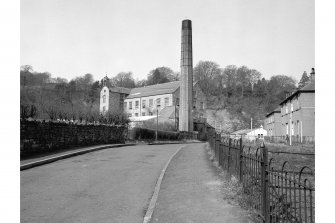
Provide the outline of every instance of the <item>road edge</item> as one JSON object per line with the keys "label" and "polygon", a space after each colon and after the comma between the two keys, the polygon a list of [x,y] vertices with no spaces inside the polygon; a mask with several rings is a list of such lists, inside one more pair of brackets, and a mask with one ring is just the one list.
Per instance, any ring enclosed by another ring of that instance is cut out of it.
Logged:
{"label": "road edge", "polygon": [[149,223],[151,220],[153,212],[154,211],[161,185],[163,179],[166,171],[171,161],[180,150],[187,146],[181,146],[169,159],[166,164],[162,170],[160,175],[155,186],[154,192],[151,199],[147,210],[143,220],[143,223]]}
{"label": "road edge", "polygon": [[92,152],[96,151],[110,148],[114,148],[128,146],[133,146],[137,144],[115,144],[117,145],[100,146],[79,151],[74,152],[70,152],[65,154],[53,157],[40,160],[24,164],[20,165],[20,171],[21,171],[33,168],[39,166],[47,164],[60,160],[76,156]]}

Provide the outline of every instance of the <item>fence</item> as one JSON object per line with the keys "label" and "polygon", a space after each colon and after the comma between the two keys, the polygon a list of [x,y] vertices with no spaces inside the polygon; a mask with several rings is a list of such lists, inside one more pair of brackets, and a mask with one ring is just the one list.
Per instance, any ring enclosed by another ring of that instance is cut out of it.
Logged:
{"label": "fence", "polygon": [[[315,142],[315,137],[313,136],[301,136],[303,137],[297,136],[291,136],[292,145],[293,144],[314,144]],[[264,138],[266,142],[277,143],[289,143],[289,139],[288,136],[265,136]]]}
{"label": "fence", "polygon": [[210,136],[209,144],[212,151],[220,166],[229,173],[236,176],[239,180],[243,189],[243,193],[251,205],[259,214],[265,223],[286,222],[299,223],[308,222],[314,222],[315,204],[314,200],[315,193],[314,184],[314,174],[312,169],[306,166],[297,171],[288,168],[289,163],[286,161],[281,165],[273,159],[268,160],[268,148],[263,144],[257,148],[244,148],[242,139],[236,140],[222,137],[217,134]]}

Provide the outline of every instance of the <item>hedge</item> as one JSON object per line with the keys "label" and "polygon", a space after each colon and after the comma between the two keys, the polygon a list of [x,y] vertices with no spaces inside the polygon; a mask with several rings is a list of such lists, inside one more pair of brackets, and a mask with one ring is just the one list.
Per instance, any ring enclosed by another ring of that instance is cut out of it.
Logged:
{"label": "hedge", "polygon": [[29,155],[71,147],[101,144],[126,143],[125,142],[127,135],[127,127],[123,126],[96,125],[90,124],[87,125],[66,123],[52,122],[26,121],[20,121],[20,151],[21,157]]}
{"label": "hedge", "polygon": [[[156,139],[156,131],[157,130],[144,128],[135,127],[129,131],[129,139],[134,140],[139,140],[152,141]],[[193,138],[193,134],[188,132],[178,132],[164,131],[158,130],[158,140],[175,141],[187,139],[191,139]]]}

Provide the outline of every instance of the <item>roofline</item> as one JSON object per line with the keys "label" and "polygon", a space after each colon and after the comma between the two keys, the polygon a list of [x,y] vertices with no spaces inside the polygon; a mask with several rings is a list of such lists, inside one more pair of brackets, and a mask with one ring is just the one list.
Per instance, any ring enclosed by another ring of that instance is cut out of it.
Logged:
{"label": "roofline", "polygon": [[291,95],[282,101],[279,105],[281,105],[295,96],[299,93],[315,93],[315,90],[298,90]]}
{"label": "roofline", "polygon": [[267,117],[274,113],[281,113],[281,111],[275,110],[271,112],[266,115],[266,117]]}
{"label": "roofline", "polygon": [[155,86],[160,85],[167,84],[175,82],[181,82],[179,81],[172,81],[164,83],[149,85],[145,86],[136,88],[132,88],[131,90],[136,89],[147,88],[151,86]]}
{"label": "roofline", "polygon": [[175,91],[171,93],[167,93],[153,94],[155,93],[148,95],[144,96],[138,95],[138,97],[134,96],[135,97],[128,98],[132,95],[128,95],[125,99],[125,100],[129,99],[140,98],[152,96],[160,95],[173,94]]}

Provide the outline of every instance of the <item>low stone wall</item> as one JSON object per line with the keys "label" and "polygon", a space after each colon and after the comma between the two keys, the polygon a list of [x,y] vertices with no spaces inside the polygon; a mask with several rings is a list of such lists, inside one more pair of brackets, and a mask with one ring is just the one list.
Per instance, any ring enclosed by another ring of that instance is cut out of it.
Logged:
{"label": "low stone wall", "polygon": [[20,121],[20,151],[21,157],[24,156],[71,147],[99,144],[125,143],[127,135],[127,128],[123,126],[119,127],[118,126],[98,125],[89,125],[73,124],[53,122],[25,121]]}

